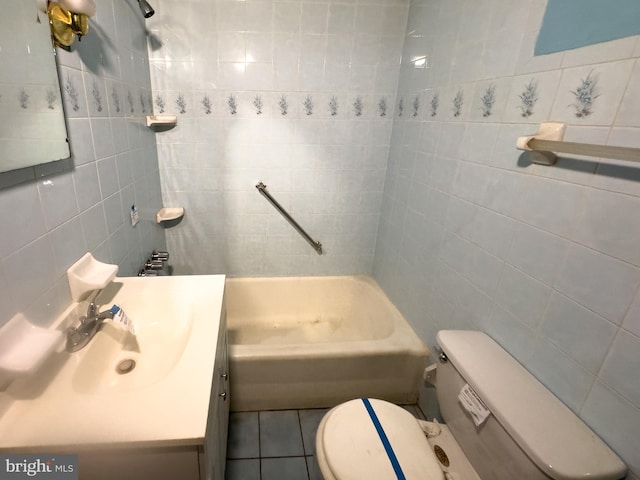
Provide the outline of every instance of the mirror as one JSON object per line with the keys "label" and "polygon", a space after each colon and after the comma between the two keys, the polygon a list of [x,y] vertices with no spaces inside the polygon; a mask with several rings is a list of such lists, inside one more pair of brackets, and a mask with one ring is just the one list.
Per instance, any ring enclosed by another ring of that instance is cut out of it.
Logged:
{"label": "mirror", "polygon": [[0,21],[0,173],[63,159],[69,157],[69,149],[60,89],[47,15],[37,9],[35,0],[20,1],[12,0],[0,0],[3,10]]}

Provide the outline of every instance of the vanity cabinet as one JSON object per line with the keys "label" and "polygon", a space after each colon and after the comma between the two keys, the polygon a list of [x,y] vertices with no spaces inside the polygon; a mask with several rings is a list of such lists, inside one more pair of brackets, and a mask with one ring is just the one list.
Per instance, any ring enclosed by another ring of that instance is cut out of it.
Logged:
{"label": "vanity cabinet", "polygon": [[78,471],[80,480],[109,480],[118,479],[135,480],[175,480],[179,479],[190,480],[195,480],[200,478],[198,449],[191,446],[183,447],[158,447],[105,450],[80,452]]}
{"label": "vanity cabinet", "polygon": [[225,471],[228,426],[230,403],[229,380],[228,347],[226,321],[226,309],[223,301],[223,310],[217,342],[210,406],[204,445],[200,449],[200,454],[204,456],[204,460],[200,464],[200,480],[224,480]]}

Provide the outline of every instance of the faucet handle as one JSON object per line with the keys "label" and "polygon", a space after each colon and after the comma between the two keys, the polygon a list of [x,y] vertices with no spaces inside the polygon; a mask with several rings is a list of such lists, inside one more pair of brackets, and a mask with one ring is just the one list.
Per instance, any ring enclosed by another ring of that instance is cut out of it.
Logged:
{"label": "faucet handle", "polygon": [[138,276],[141,277],[158,276],[158,271],[144,268],[143,268],[138,272]]}
{"label": "faucet handle", "polygon": [[85,319],[90,319],[96,316],[98,308],[94,301],[90,301],[87,307],[87,310],[86,317],[81,317]]}
{"label": "faucet handle", "polygon": [[156,270],[160,270],[164,268],[163,262],[159,260],[154,260],[148,259],[144,266],[145,269]]}
{"label": "faucet handle", "polygon": [[151,259],[154,260],[164,261],[168,261],[169,257],[169,253],[164,251],[158,251],[154,250],[151,255]]}
{"label": "faucet handle", "polygon": [[90,319],[96,316],[98,308],[96,303],[96,299],[102,291],[102,289],[96,289],[88,298],[89,302],[87,308],[86,319]]}

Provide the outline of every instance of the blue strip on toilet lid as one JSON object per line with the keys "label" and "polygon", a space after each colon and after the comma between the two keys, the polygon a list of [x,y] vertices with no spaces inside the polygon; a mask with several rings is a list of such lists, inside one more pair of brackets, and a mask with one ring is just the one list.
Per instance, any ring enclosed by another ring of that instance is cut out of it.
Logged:
{"label": "blue strip on toilet lid", "polygon": [[361,398],[362,401],[374,425],[394,470],[398,480],[407,480],[390,443],[382,426],[368,398]]}

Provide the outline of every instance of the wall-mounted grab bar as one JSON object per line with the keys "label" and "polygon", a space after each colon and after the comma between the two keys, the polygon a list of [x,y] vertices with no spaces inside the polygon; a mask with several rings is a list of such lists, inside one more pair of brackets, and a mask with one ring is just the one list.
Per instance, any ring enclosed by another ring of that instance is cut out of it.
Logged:
{"label": "wall-mounted grab bar", "polygon": [[262,194],[276,209],[294,228],[312,247],[320,256],[322,253],[322,245],[320,241],[315,241],[289,214],[271,195],[267,190],[267,186],[261,181],[256,186],[260,194]]}
{"label": "wall-mounted grab bar", "polygon": [[590,144],[563,141],[566,128],[566,123],[546,122],[540,124],[539,131],[530,136],[517,138],[517,149],[532,151],[531,161],[538,164],[553,165],[557,158],[556,152],[605,158],[636,162],[640,162],[640,149],[636,148]]}

